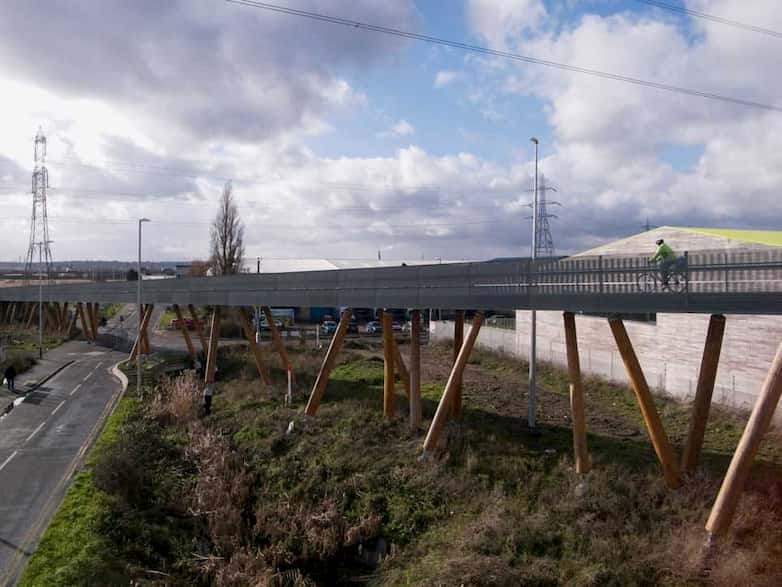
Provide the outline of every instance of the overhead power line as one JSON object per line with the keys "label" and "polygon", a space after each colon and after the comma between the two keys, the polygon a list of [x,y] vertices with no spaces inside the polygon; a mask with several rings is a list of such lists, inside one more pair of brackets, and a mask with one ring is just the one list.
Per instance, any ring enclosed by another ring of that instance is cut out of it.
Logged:
{"label": "overhead power line", "polygon": [[655,0],[635,0],[636,2],[675,12],[725,25],[730,26],[757,33],[775,37],[782,38],[782,32],[777,31],[729,19],[687,8],[684,6],[675,5]]}
{"label": "overhead power line", "polygon": [[343,26],[368,31],[374,32],[451,47],[481,54],[583,74],[660,90],[778,112],[782,112],[781,106],[704,91],[592,69],[577,66],[489,48],[441,38],[324,14],[267,3],[250,0],[225,0],[226,2]]}

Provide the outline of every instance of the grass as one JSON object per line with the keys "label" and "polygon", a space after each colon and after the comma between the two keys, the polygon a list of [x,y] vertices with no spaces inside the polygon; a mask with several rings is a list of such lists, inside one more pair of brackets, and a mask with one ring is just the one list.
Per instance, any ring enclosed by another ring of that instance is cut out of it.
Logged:
{"label": "grass", "polygon": [[157,326],[157,329],[162,330],[166,329],[171,322],[173,320],[177,318],[176,313],[171,309],[167,308],[162,314]]}
{"label": "grass", "polygon": [[[782,579],[777,562],[782,554],[782,481],[778,443],[766,442],[730,533],[721,543],[710,575],[701,574],[703,525],[741,428],[739,417],[717,410],[712,415],[702,466],[677,492],[666,488],[629,389],[590,378],[586,384],[593,471],[581,477],[572,470],[572,436],[567,417],[566,374],[549,366],[540,367],[540,435],[530,435],[524,424],[526,366],[511,358],[476,351],[464,375],[464,415],[446,425],[441,449],[430,459],[419,461],[422,437],[410,432],[405,417],[382,418],[383,364],[377,349],[343,350],[316,418],[300,415],[323,354],[290,348],[298,379],[292,407],[283,405],[285,375],[277,359],[270,357],[272,386],[261,387],[247,351],[224,349],[212,416],[199,418],[200,395],[194,379],[187,376],[159,386],[144,403],[124,399],[106,427],[89,460],[91,477],[79,483],[63,512],[86,508],[85,518],[72,522],[83,537],[56,526],[57,542],[46,542],[49,563],[35,562],[39,580],[62,569],[74,585],[88,583],[97,571],[121,569],[125,583],[158,581],[171,584],[562,585],[778,585]],[[449,348],[433,346],[424,349],[423,415],[425,428],[437,407],[451,360]],[[681,444],[688,407],[660,398],[659,409],[675,445]],[[398,385],[397,414],[405,414],[407,401]]]}
{"label": "grass", "polygon": [[111,542],[102,534],[101,528],[110,511],[110,497],[95,486],[92,469],[98,456],[116,442],[123,422],[137,413],[138,403],[134,398],[123,397],[110,417],[86,460],[87,468],[79,472],[68,489],[58,511],[46,530],[35,552],[28,563],[20,580],[19,586],[67,586],[86,583],[105,584],[122,576],[121,570],[117,566]]}
{"label": "grass", "polygon": [[124,308],[125,304],[119,303],[112,303],[100,307],[99,312],[101,317],[107,319],[107,320],[112,318],[119,312]]}

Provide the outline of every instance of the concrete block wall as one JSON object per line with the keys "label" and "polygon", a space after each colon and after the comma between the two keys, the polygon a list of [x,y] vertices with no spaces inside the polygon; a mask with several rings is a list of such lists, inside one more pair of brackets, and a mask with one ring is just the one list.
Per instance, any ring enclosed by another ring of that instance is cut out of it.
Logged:
{"label": "concrete block wall", "polygon": [[[701,314],[658,314],[656,323],[625,320],[625,325],[650,386],[657,391],[686,402],[694,397],[709,317]],[[728,315],[713,400],[717,404],[749,411],[754,404],[782,338],[782,316],[758,316]],[[582,371],[624,384],[629,383],[621,357],[618,352],[606,318],[577,315],[576,322]],[[516,331],[482,327],[477,342],[478,346],[529,359],[530,311],[516,311]],[[537,359],[563,366],[567,365],[562,312],[537,311]],[[432,323],[432,339],[453,340],[453,322]],[[782,404],[776,410],[774,419],[777,426],[782,425]]]}

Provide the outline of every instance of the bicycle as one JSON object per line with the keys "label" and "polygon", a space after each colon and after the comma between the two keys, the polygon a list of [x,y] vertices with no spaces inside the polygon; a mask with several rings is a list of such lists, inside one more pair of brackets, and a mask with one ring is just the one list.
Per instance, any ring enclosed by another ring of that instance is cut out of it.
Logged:
{"label": "bicycle", "polygon": [[661,276],[661,271],[657,263],[649,262],[650,270],[640,273],[637,279],[637,285],[640,291],[644,293],[652,293],[658,290],[667,291],[674,293],[682,293],[686,291],[688,286],[688,281],[686,265],[686,260],[683,258],[679,258],[667,270],[667,279],[663,280]]}

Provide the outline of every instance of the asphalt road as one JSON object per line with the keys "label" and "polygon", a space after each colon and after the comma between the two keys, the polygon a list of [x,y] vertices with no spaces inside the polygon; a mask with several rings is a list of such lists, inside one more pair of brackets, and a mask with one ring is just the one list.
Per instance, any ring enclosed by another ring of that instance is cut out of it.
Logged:
{"label": "asphalt road", "polygon": [[63,360],[75,361],[27,397],[0,421],[0,586],[14,584],[60,503],[74,473],[121,389],[121,383],[111,372],[112,367],[126,355],[82,342],[69,342],[51,352],[61,354]]}

